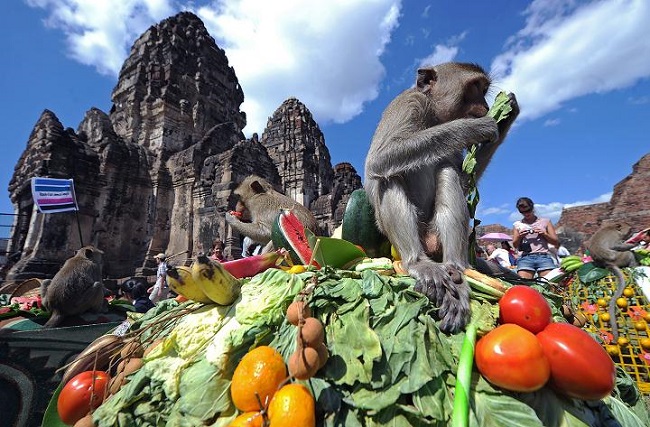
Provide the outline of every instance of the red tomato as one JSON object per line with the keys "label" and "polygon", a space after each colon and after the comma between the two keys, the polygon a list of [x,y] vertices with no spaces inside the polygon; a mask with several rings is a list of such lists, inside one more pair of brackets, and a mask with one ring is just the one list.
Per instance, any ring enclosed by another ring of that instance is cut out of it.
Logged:
{"label": "red tomato", "polygon": [[578,327],[565,323],[551,323],[541,332],[536,335],[551,365],[551,379],[550,384],[558,391],[570,397],[587,400],[596,400],[604,398],[611,393],[615,385],[615,366],[612,360],[605,350],[587,333]]}
{"label": "red tomato", "polygon": [[552,320],[551,308],[547,301],[537,290],[525,285],[515,285],[507,290],[499,302],[500,316],[501,323],[514,323],[528,330],[534,334],[542,331]]}
{"label": "red tomato", "polygon": [[62,389],[59,395],[57,403],[57,408],[60,419],[67,424],[72,425],[89,413],[91,409],[95,409],[101,404],[104,399],[110,378],[109,374],[103,371],[85,371],[73,377]]}
{"label": "red tomato", "polygon": [[545,385],[550,375],[550,365],[535,335],[520,326],[513,324],[503,324],[491,331],[477,342],[475,353],[476,364],[479,371],[488,381],[507,390],[523,392],[531,392],[539,389]]}

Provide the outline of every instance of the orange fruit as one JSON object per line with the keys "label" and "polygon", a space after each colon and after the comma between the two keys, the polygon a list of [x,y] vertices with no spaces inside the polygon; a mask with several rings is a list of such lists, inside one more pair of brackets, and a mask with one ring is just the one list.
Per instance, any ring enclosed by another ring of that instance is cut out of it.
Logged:
{"label": "orange fruit", "polygon": [[646,328],[646,322],[642,320],[634,322],[634,328],[638,331],[644,331]]}
{"label": "orange fruit", "polygon": [[643,338],[640,340],[640,344],[643,350],[650,351],[650,338]]}
{"label": "orange fruit", "polygon": [[293,383],[284,386],[276,392],[271,401],[268,408],[268,415],[270,422],[270,427],[314,427],[316,423],[315,420],[315,402],[313,397],[307,388],[301,384]]}
{"label": "orange fruit", "polygon": [[282,382],[288,377],[285,363],[279,352],[269,346],[260,346],[247,353],[240,361],[233,374],[231,385],[231,397],[234,405],[242,412],[257,411],[261,410],[260,404],[267,405]]}
{"label": "orange fruit", "polygon": [[245,412],[236,417],[229,425],[228,427],[262,427],[264,419],[262,413],[254,411],[248,411],[250,412]]}
{"label": "orange fruit", "polygon": [[605,349],[610,356],[617,356],[620,354],[619,347],[616,345],[609,344],[611,345],[606,345]]}

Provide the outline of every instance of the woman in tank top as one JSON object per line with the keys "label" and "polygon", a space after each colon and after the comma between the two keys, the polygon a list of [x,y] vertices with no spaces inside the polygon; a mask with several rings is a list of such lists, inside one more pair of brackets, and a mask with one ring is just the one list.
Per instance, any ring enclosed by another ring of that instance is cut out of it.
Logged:
{"label": "woman in tank top", "polygon": [[529,197],[523,197],[517,200],[516,206],[518,210],[523,216],[522,220],[516,221],[513,225],[513,245],[521,252],[521,256],[517,263],[517,272],[520,277],[525,278],[532,278],[537,274],[542,277],[549,273],[555,266],[553,259],[549,252],[549,244],[558,247],[558,239],[553,225],[549,219],[537,217],[534,211],[534,203]]}

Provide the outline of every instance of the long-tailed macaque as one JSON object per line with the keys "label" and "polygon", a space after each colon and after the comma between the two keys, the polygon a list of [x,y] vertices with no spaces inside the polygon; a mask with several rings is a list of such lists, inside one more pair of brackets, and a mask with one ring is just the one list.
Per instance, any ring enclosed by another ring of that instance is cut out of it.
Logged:
{"label": "long-tailed macaque", "polygon": [[485,99],[491,81],[482,68],[474,64],[458,63],[447,63],[418,70],[416,86],[401,93],[387,107],[375,132],[365,164],[365,188],[374,207],[378,226],[400,253],[406,270],[416,279],[416,290],[424,293],[439,309],[442,331],[454,333],[464,327],[469,319],[469,288],[463,278],[462,272],[468,265],[469,213],[466,200],[467,176],[461,171],[464,150],[474,144],[479,144],[476,156],[476,181],[480,178],[519,112],[515,96],[510,94],[511,113],[508,118],[497,123],[492,117],[487,116],[488,105]]}
{"label": "long-tailed macaque", "polygon": [[626,283],[621,268],[635,266],[637,265],[636,258],[631,250],[636,244],[625,243],[626,238],[630,236],[632,229],[628,224],[620,223],[604,224],[585,242],[585,246],[596,265],[610,269],[617,278],[617,287],[610,301],[608,308],[608,312],[610,315],[610,323],[614,339],[618,339],[618,327],[616,317],[616,300],[622,296]]}
{"label": "long-tailed macaque", "polygon": [[51,280],[43,280],[40,290],[43,306],[52,313],[50,318],[43,327],[55,327],[60,325],[65,317],[81,314],[87,311],[102,312],[107,311],[107,304],[104,298],[104,287],[102,281],[102,258],[103,252],[92,246],[87,246],[78,250],[76,254],[67,260]]}
{"label": "long-tailed macaque", "polygon": [[290,210],[298,217],[305,227],[314,232],[318,231],[317,222],[314,216],[306,207],[287,196],[275,190],[271,184],[261,177],[254,175],[250,175],[244,179],[233,192],[239,197],[235,211],[240,213],[250,218],[250,222],[244,222],[230,212],[226,213],[226,221],[232,228],[256,242],[266,246],[264,251],[268,251],[272,247],[270,243],[273,224],[281,210]]}

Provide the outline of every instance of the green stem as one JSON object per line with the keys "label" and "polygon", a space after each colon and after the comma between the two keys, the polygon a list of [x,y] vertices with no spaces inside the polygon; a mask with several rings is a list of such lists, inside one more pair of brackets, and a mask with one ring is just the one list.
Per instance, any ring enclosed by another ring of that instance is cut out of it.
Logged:
{"label": "green stem", "polygon": [[459,360],[454,395],[454,402],[452,418],[452,427],[467,427],[469,424],[469,394],[471,387],[472,372],[474,357],[474,348],[476,339],[477,327],[473,322],[468,325],[462,347]]}

